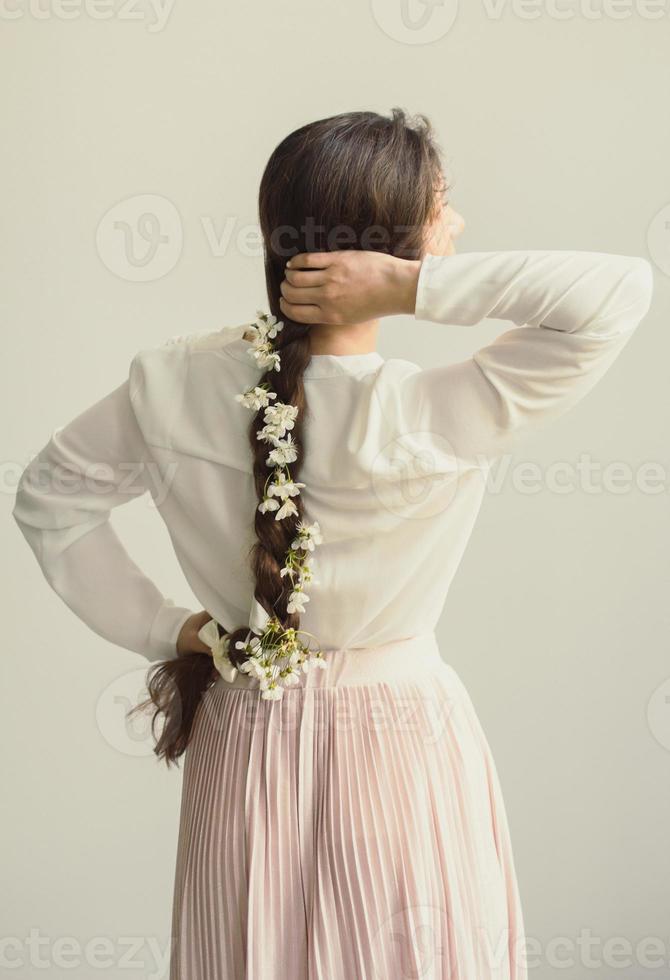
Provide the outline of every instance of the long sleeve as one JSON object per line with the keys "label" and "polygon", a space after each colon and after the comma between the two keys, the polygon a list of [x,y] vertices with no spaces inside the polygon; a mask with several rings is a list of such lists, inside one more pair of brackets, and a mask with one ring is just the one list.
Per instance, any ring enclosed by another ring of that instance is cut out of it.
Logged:
{"label": "long sleeve", "polygon": [[425,256],[419,273],[415,318],[453,325],[473,325],[486,318],[507,319],[516,325],[460,363],[418,371],[404,379],[404,402],[412,406],[412,425],[447,439],[458,457],[486,462],[511,448],[518,437],[535,426],[566,412],[590,390],[612,364],[649,308],[653,282],[650,264],[644,259],[600,253],[565,251],[512,251],[462,254],[447,257]]}
{"label": "long sleeve", "polygon": [[134,414],[127,381],[65,426],[55,430],[49,442],[24,470],[19,483],[13,515],[35,555],[48,583],[78,617],[99,635],[152,661],[176,657],[176,641],[182,624],[193,611],[173,605],[131,559],[111,525],[110,510],[145,493],[150,487],[151,468],[147,466],[147,450]]}

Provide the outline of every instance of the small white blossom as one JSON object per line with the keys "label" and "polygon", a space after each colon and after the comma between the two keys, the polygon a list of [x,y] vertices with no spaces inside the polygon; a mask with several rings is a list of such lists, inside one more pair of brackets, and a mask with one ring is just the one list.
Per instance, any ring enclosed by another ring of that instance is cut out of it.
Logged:
{"label": "small white blossom", "polygon": [[255,656],[251,656],[248,660],[244,661],[239,667],[240,671],[244,672],[261,681],[266,677],[266,670]]}
{"label": "small white blossom", "polygon": [[293,516],[298,514],[298,509],[294,502],[289,498],[287,498],[275,515],[275,520],[281,520],[289,516]]}
{"label": "small white blossom", "polygon": [[305,610],[304,605],[309,601],[309,597],[301,590],[295,590],[290,593],[287,608],[287,613],[295,613],[293,612],[303,613]]}
{"label": "small white blossom", "polygon": [[313,552],[315,545],[322,543],[322,538],[318,522],[307,524],[300,522],[297,529],[298,535],[291,544],[291,548],[299,548]]}
{"label": "small white blossom", "polygon": [[283,437],[289,429],[293,429],[298,415],[298,407],[285,403],[277,402],[276,404],[267,406],[264,415],[264,420],[268,429],[272,429],[279,438]]}
{"label": "small white blossom", "polygon": [[303,662],[303,672],[307,673],[312,670],[326,668],[327,664],[325,658],[314,655],[312,655]]}
{"label": "small white blossom", "polygon": [[257,321],[253,324],[258,330],[271,339],[274,339],[284,326],[283,321],[278,321],[274,315],[258,310],[257,313]]}
{"label": "small white blossom", "polygon": [[249,652],[253,655],[260,654],[262,649],[260,637],[255,636],[249,640],[249,634],[246,641],[237,641],[235,645],[237,649],[240,649]]}
{"label": "small white blossom", "polygon": [[283,689],[278,686],[274,686],[266,689],[262,691],[261,698],[265,700],[273,700],[277,701],[282,699],[283,695]]}
{"label": "small white blossom", "polygon": [[249,355],[256,361],[258,367],[263,368],[280,371],[280,355],[271,349],[269,345],[265,344],[260,344],[251,347],[248,351]]}
{"label": "small white blossom", "polygon": [[297,496],[301,488],[305,488],[305,484],[300,482],[295,482],[283,472],[280,471],[268,488],[268,496],[278,497],[285,501],[289,497]]}
{"label": "small white blossom", "polygon": [[286,435],[287,431],[294,428],[295,422],[298,412],[297,407],[280,403],[275,406],[267,406],[264,416],[265,425],[257,434],[257,438],[276,443],[277,440],[281,439]]}
{"label": "small white blossom", "polygon": [[241,394],[236,394],[235,399],[246,407],[257,411],[268,406],[271,399],[277,398],[276,392],[270,391],[260,386],[256,386]]}
{"label": "small white blossom", "polygon": [[277,510],[280,506],[279,502],[266,496],[263,499],[257,508],[259,512],[264,513],[269,511],[273,511]]}
{"label": "small white blossom", "polygon": [[290,434],[285,439],[278,442],[268,456],[267,461],[268,465],[282,466],[296,461],[297,457],[297,450]]}

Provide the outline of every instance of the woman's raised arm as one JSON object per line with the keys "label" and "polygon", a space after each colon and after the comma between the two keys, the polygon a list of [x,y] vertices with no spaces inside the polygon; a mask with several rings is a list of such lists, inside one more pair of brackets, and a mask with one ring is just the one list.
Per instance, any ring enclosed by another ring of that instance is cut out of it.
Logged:
{"label": "woman's raised arm", "polygon": [[428,255],[421,261],[409,261],[378,253],[349,251],[295,256],[283,287],[282,310],[302,323],[352,323],[396,313],[413,313],[416,318],[451,325],[473,325],[486,318],[509,320],[517,325],[461,362],[417,371],[404,377],[400,395],[405,399],[407,425],[446,438],[460,458],[489,460],[505,451],[525,431],[568,410],[594,386],[623,348],[650,306],[653,284],[651,266],[645,259],[602,253],[574,251],[515,251],[463,253],[444,257]]}
{"label": "woman's raised arm", "polygon": [[646,260],[618,255],[573,251],[515,251],[461,254],[445,258],[426,256],[418,279],[415,315],[420,320],[471,326],[486,318],[509,320],[516,325],[460,363],[420,371],[405,380],[404,395],[413,406],[412,423],[437,432],[449,439],[459,456],[492,458],[510,449],[520,435],[568,411],[597,383],[619,354],[650,306],[653,283],[651,267]]}

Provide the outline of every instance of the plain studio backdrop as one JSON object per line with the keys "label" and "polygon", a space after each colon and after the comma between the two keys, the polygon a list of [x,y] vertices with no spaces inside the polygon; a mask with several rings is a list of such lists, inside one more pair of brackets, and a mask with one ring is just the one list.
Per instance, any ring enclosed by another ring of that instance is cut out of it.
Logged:
{"label": "plain studio backdrop", "polygon": [[[3,192],[3,506],[4,605],[3,636],[2,966],[14,977],[165,977],[181,775],[155,763],[146,726],[125,727],[123,713],[141,691],[145,660],[99,639],[74,617],[48,587],[10,516],[17,474],[54,431],[123,381],[133,354],[173,336],[244,322],[266,303],[256,224],[256,191],[266,158],[284,134],[308,121],[345,110],[405,108],[431,117],[448,158],[453,203],[468,219],[461,250],[580,249],[645,256],[655,264],[653,308],[612,369],[577,408],[536,435],[499,467],[439,626],[440,647],[470,691],[495,755],[506,799],[531,951],[531,978],[639,978],[670,973],[668,821],[670,740],[668,641],[668,361],[670,357],[670,134],[668,123],[670,1],[451,2],[408,0],[291,0],[227,4],[211,1],[142,6],[128,0],[2,0]],[[430,325],[405,317],[382,323],[379,351],[427,366],[463,358],[508,327],[499,321],[470,328]],[[112,520],[132,555],[174,601],[199,607],[180,573],[158,515],[145,497],[115,511]]]}

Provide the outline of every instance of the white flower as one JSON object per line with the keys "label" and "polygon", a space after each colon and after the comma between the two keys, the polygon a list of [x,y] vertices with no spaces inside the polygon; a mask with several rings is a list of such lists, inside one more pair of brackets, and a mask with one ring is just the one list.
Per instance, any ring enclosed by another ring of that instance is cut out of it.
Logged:
{"label": "white flower", "polygon": [[271,428],[276,431],[276,435],[280,438],[284,436],[287,430],[294,428],[295,423],[298,413],[298,407],[284,403],[278,402],[274,405],[269,405],[266,409],[264,415],[264,421],[267,423],[266,428]]}
{"label": "white flower", "polygon": [[283,681],[285,686],[291,686],[295,685],[299,683],[299,677],[297,672],[293,670],[289,671],[283,679]]}
{"label": "white flower", "polygon": [[276,510],[281,506],[277,501],[266,496],[261,502],[258,506],[258,511],[263,513]]}
{"label": "white flower", "polygon": [[277,397],[276,392],[270,391],[260,386],[256,386],[241,394],[236,394],[235,399],[246,407],[257,411],[268,406],[270,400]]}
{"label": "white flower", "polygon": [[239,670],[248,674],[262,681],[266,678],[266,670],[256,657],[252,656],[247,660],[240,664]]}
{"label": "white flower", "polygon": [[262,691],[261,698],[265,700],[281,700],[283,696],[283,689],[279,686],[275,686],[266,689]]}
{"label": "white flower", "polygon": [[258,367],[272,369],[280,371],[280,355],[276,352],[272,350],[268,344],[259,344],[251,347],[248,351],[249,355],[256,361]]}
{"label": "white flower", "polygon": [[313,552],[315,545],[322,543],[322,538],[318,522],[307,524],[301,521],[297,527],[298,535],[291,544],[291,548],[299,548]]}
{"label": "white flower", "polygon": [[321,656],[311,654],[303,663],[303,672],[306,673],[315,669],[326,668],[327,666],[326,660]]}
{"label": "white flower", "polygon": [[274,497],[278,497],[285,501],[289,497],[297,496],[300,492],[300,489],[305,487],[305,483],[295,482],[283,472],[280,471],[268,488],[268,496]]}
{"label": "white flower", "polygon": [[267,464],[281,466],[294,462],[297,458],[297,450],[290,434],[283,440],[278,442],[270,453],[267,458]]}
{"label": "white flower", "polygon": [[274,432],[272,427],[265,426],[257,432],[256,435],[257,440],[262,440],[270,443],[276,446],[278,440]]}
{"label": "white flower", "polygon": [[274,315],[263,311],[257,310],[257,321],[252,325],[269,338],[274,339],[283,327],[283,321],[278,321]]}
{"label": "white flower", "polygon": [[288,516],[293,516],[298,514],[298,509],[294,502],[288,497],[275,515],[275,520],[281,520]]}
{"label": "white flower", "polygon": [[309,597],[301,590],[295,590],[290,593],[287,608],[287,613],[292,613],[297,612],[302,614],[305,610],[304,605],[309,601]]}
{"label": "white flower", "polygon": [[236,642],[236,648],[248,652],[253,656],[261,655],[262,649],[260,637],[256,636],[251,637],[251,631],[247,636],[246,640]]}
{"label": "white flower", "polygon": [[297,407],[278,402],[275,406],[271,405],[266,408],[264,415],[265,426],[257,434],[257,439],[265,439],[269,441],[275,441],[284,437],[287,431],[294,427],[298,412]]}

